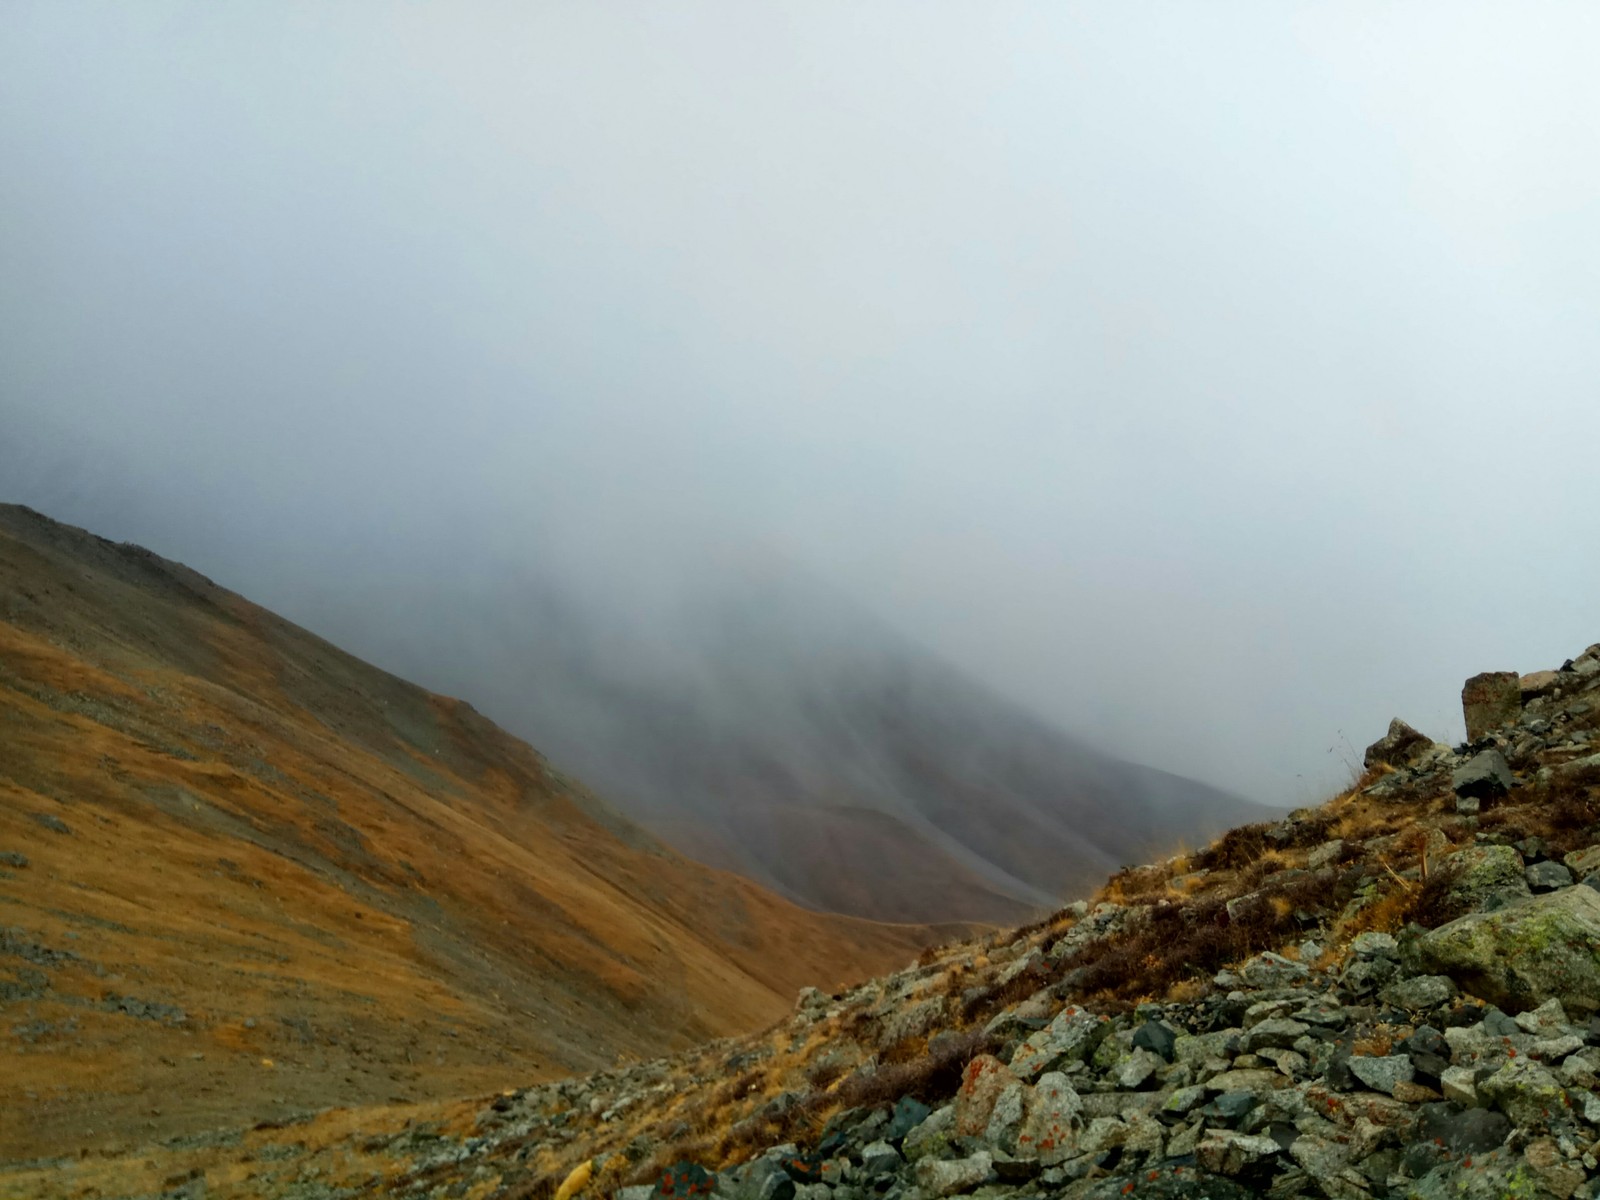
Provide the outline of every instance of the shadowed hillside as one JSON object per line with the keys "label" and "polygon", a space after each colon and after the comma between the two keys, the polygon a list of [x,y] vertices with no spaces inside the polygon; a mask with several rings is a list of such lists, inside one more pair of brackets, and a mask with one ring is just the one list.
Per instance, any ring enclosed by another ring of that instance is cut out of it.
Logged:
{"label": "shadowed hillside", "polygon": [[0,1158],[27,1157],[162,1136],[337,1104],[401,1102],[576,1071],[757,1026],[784,1011],[801,984],[835,985],[904,960],[930,931],[815,914],[664,848],[463,702],[432,694],[366,664],[181,566],[8,505],[0,510],[0,1018],[5,1031]]}

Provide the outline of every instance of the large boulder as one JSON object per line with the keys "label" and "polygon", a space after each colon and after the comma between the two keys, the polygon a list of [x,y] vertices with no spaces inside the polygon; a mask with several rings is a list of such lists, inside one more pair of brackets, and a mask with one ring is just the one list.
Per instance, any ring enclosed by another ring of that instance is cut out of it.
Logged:
{"label": "large boulder", "polygon": [[1563,684],[1562,673],[1553,670],[1542,670],[1520,676],[1519,689],[1524,705],[1532,700],[1548,694]]}
{"label": "large boulder", "polygon": [[1451,902],[1463,909],[1481,909],[1498,907],[1509,901],[1524,899],[1531,894],[1526,880],[1524,860],[1514,847],[1494,845],[1469,846],[1446,857],[1440,867],[1452,877],[1449,894]]}
{"label": "large boulder", "polygon": [[1574,887],[1509,905],[1495,911],[1470,914],[1429,932],[1421,939],[1417,950],[1427,969],[1452,977],[1464,990],[1513,1012],[1530,1009],[1552,998],[1559,999],[1568,1012],[1587,1015],[1600,1009],[1600,891]]}
{"label": "large boulder", "polygon": [[1479,753],[1455,769],[1452,775],[1452,788],[1456,795],[1484,800],[1505,795],[1514,784],[1514,777],[1504,756],[1499,750],[1491,749]]}
{"label": "large boulder", "polygon": [[1434,742],[1399,718],[1391,719],[1386,736],[1371,744],[1365,751],[1364,764],[1369,770],[1378,766],[1403,767],[1416,761],[1433,747]]}
{"label": "large boulder", "polygon": [[1521,713],[1522,704],[1520,676],[1515,672],[1484,672],[1467,680],[1462,689],[1462,702],[1468,742],[1474,742],[1494,731],[1516,722]]}

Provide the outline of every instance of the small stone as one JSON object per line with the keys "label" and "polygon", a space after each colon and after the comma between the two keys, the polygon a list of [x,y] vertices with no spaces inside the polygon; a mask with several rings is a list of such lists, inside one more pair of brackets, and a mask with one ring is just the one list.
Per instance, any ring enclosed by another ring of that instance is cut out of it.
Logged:
{"label": "small stone", "polygon": [[1486,909],[1493,901],[1521,899],[1531,895],[1526,882],[1522,857],[1513,847],[1499,845],[1473,845],[1446,856],[1441,865],[1454,877],[1448,894],[1452,901],[1469,910]]}
{"label": "small stone", "polygon": [[1289,1149],[1290,1156],[1315,1179],[1326,1179],[1336,1175],[1350,1164],[1353,1153],[1349,1146],[1330,1139],[1309,1134],[1305,1134],[1295,1139]]}
{"label": "small stone", "polygon": [[1518,1126],[1542,1126],[1565,1110],[1563,1092],[1556,1078],[1542,1065],[1526,1059],[1513,1059],[1479,1084],[1479,1093],[1502,1111]]}
{"label": "small stone", "polygon": [[67,835],[71,833],[70,827],[59,818],[47,813],[39,812],[29,812],[28,817],[46,829],[58,834]]}
{"label": "small stone", "polygon": [[1397,939],[1391,934],[1380,932],[1367,932],[1359,935],[1351,941],[1350,953],[1360,959],[1371,959],[1378,958],[1397,959],[1399,955],[1399,945]]}
{"label": "small stone", "polygon": [[1161,1114],[1179,1116],[1186,1115],[1204,1103],[1208,1090],[1201,1084],[1179,1087],[1168,1097],[1161,1110]]}
{"label": "small stone", "polygon": [[1133,1033],[1132,1044],[1135,1049],[1145,1049],[1157,1055],[1164,1061],[1170,1063],[1173,1059],[1176,1034],[1171,1028],[1156,1020],[1148,1020]]}
{"label": "small stone", "polygon": [[1565,864],[1575,876],[1581,877],[1593,871],[1600,870],[1600,845],[1568,853],[1564,859]]}
{"label": "small stone", "polygon": [[1203,1115],[1222,1123],[1231,1125],[1239,1121],[1257,1106],[1258,1100],[1256,1094],[1250,1091],[1233,1091],[1220,1094],[1203,1110]]}
{"label": "small stone", "polygon": [[1527,1052],[1533,1057],[1547,1063],[1558,1063],[1584,1047],[1584,1038],[1575,1034],[1560,1036],[1535,1040]]}
{"label": "small stone", "polygon": [[937,1157],[946,1152],[953,1136],[955,1111],[954,1104],[948,1104],[935,1111],[907,1132],[902,1143],[902,1152],[908,1161],[915,1161],[923,1157]]}
{"label": "small stone", "polygon": [[1546,1035],[1563,1032],[1568,1028],[1569,1022],[1565,1009],[1558,998],[1550,998],[1533,1009],[1518,1014],[1512,1019],[1519,1030],[1528,1034]]}
{"label": "small stone", "polygon": [[1412,1081],[1414,1074],[1414,1067],[1409,1057],[1404,1055],[1378,1056],[1352,1056],[1349,1060],[1349,1067],[1356,1078],[1374,1090],[1392,1095],[1396,1084],[1401,1081]]}
{"label": "small stone", "polygon": [[983,1134],[986,1142],[1007,1152],[1014,1152],[1017,1147],[1017,1138],[1024,1118],[1025,1104],[1028,1088],[1020,1082],[1013,1082],[1002,1090],[994,1104],[991,1116]]}
{"label": "small stone", "polygon": [[1504,1114],[1480,1108],[1475,1108],[1448,1116],[1435,1131],[1435,1135],[1441,1140],[1447,1149],[1457,1153],[1484,1153],[1499,1147],[1511,1133],[1512,1123]]}
{"label": "small stone", "polygon": [[1120,1118],[1107,1116],[1092,1119],[1079,1138],[1078,1145],[1080,1153],[1097,1154],[1123,1145],[1128,1131],[1127,1125]]}
{"label": "small stone", "polygon": [[868,1175],[881,1175],[893,1173],[904,1161],[898,1151],[887,1142],[879,1140],[872,1143],[863,1148],[860,1156],[863,1169]]}
{"label": "small stone", "polygon": [[1414,1080],[1400,1080],[1395,1083],[1391,1093],[1395,1099],[1408,1104],[1421,1104],[1442,1099],[1440,1093]]}
{"label": "small stone", "polygon": [[1448,977],[1440,975],[1424,975],[1402,980],[1385,987],[1380,994],[1385,1003],[1413,1012],[1434,1008],[1447,1003],[1456,993],[1456,987]]}
{"label": "small stone", "polygon": [[1469,1108],[1476,1107],[1479,1103],[1476,1085],[1476,1069],[1465,1066],[1452,1066],[1443,1071],[1440,1076],[1442,1094],[1445,1099]]}
{"label": "small stone", "polygon": [[1528,1165],[1541,1179],[1549,1190],[1560,1200],[1568,1200],[1585,1181],[1585,1173],[1583,1169],[1566,1161],[1554,1139],[1546,1137],[1531,1142],[1524,1150],[1524,1159]]}
{"label": "small stone", "polygon": [[1280,1153],[1280,1147],[1272,1138],[1260,1135],[1251,1135],[1228,1130],[1208,1130],[1194,1150],[1201,1167],[1213,1173],[1229,1176],[1237,1175],[1256,1163]]}
{"label": "small stone", "polygon": [[932,1114],[932,1110],[926,1105],[910,1096],[904,1096],[896,1103],[884,1134],[884,1139],[893,1142],[902,1140],[915,1129],[927,1121]]}
{"label": "small stone", "polygon": [[1305,965],[1269,951],[1255,956],[1244,963],[1239,972],[1245,981],[1253,987],[1266,988],[1292,986],[1303,982],[1309,977],[1310,971]]}
{"label": "small stone", "polygon": [[923,1158],[914,1167],[917,1186],[930,1195],[941,1197],[970,1191],[988,1181],[993,1173],[993,1157],[987,1152],[981,1151],[966,1158],[951,1160],[932,1158]]}
{"label": "small stone", "polygon": [[1570,886],[1574,883],[1572,872],[1566,867],[1556,862],[1547,860],[1529,865],[1525,869],[1524,875],[1530,890],[1536,894],[1553,891]]}
{"label": "small stone", "polygon": [[1343,855],[1345,848],[1345,842],[1341,839],[1333,839],[1311,851],[1307,857],[1307,867],[1311,870],[1319,870],[1336,862]]}
{"label": "small stone", "polygon": [[24,855],[18,852],[0,852],[0,866],[16,868],[27,868],[30,860]]}
{"label": "small stone", "polygon": [[1265,1020],[1256,1024],[1245,1033],[1243,1044],[1247,1053],[1254,1053],[1264,1049],[1288,1049],[1293,1047],[1298,1038],[1306,1033],[1310,1026],[1298,1021],[1285,1017]]}
{"label": "small stone", "polygon": [[1143,1087],[1160,1069],[1165,1064],[1160,1056],[1145,1048],[1137,1048],[1117,1068],[1114,1077],[1118,1087],[1128,1091],[1136,1091]]}

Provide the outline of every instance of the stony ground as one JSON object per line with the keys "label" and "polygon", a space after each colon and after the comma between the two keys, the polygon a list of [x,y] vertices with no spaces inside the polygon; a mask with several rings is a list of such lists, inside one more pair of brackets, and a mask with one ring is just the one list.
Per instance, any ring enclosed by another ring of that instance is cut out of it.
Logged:
{"label": "stony ground", "polygon": [[1464,693],[1471,744],[1440,747],[1398,722],[1368,753],[1368,773],[1345,795],[1279,822],[1236,830],[1204,850],[1115,875],[1097,896],[1023,929],[930,950],[909,968],[834,995],[806,990],[790,1017],[760,1034],[613,1071],[435,1108],[323,1114],[298,1126],[223,1134],[215,1144],[160,1146],[140,1155],[46,1163],[0,1175],[0,1195],[620,1197],[633,1200],[705,1194],[740,1200],[922,1200],[945,1196],[1014,1197],[1573,1197],[1600,1197],[1600,783],[1600,646],[1551,673],[1479,676]]}

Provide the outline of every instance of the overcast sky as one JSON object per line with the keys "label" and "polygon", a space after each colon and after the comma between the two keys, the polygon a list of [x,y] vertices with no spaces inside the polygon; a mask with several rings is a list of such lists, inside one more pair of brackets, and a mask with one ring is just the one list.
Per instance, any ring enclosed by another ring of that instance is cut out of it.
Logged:
{"label": "overcast sky", "polygon": [[1458,686],[1473,671],[1552,667],[1600,634],[1600,7],[1585,3],[801,3],[6,3],[0,22],[0,494],[116,538],[141,541],[303,621],[343,578],[388,584],[534,557],[584,587],[646,597],[717,564],[779,560],[813,573],[1043,715],[1122,754],[1283,803],[1320,798],[1397,712],[1438,737],[1460,737]]}

